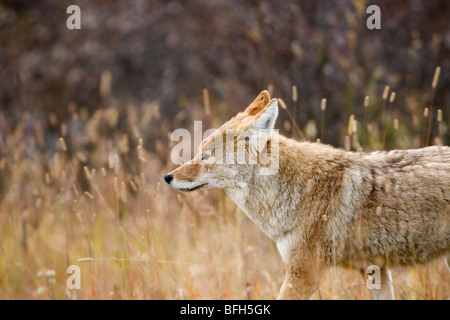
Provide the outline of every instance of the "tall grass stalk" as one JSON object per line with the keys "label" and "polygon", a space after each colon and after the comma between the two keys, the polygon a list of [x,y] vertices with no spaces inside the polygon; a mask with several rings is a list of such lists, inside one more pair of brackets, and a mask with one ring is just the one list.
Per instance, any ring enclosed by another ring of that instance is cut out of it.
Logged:
{"label": "tall grass stalk", "polygon": [[430,143],[433,114],[433,110],[435,94],[436,89],[439,79],[441,69],[439,65],[438,67],[436,67],[432,82],[432,86],[430,102],[429,109],[429,115],[426,127],[426,134],[423,146],[428,146]]}

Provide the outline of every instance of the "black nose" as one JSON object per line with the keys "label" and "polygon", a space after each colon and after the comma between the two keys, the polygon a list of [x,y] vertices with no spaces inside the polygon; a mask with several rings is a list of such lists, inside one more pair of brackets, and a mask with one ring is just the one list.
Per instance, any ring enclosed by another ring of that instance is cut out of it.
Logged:
{"label": "black nose", "polygon": [[170,183],[173,179],[173,178],[170,174],[166,174],[164,177],[164,179],[169,185]]}

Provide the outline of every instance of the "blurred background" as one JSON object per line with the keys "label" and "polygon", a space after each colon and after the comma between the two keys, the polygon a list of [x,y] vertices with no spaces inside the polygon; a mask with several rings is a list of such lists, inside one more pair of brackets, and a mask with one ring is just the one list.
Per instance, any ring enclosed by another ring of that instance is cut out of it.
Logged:
{"label": "blurred background", "polygon": [[[421,147],[428,118],[423,113],[427,107],[431,120],[429,144],[448,144],[450,136],[447,130],[450,108],[450,2],[446,0],[386,0],[373,3],[363,0],[277,1],[161,1],[121,1],[0,0],[0,210],[2,250],[5,259],[0,265],[0,297],[64,297],[64,289],[56,289],[36,276],[38,271],[62,268],[75,258],[104,256],[108,232],[129,219],[140,221],[153,213],[157,230],[164,224],[169,230],[157,241],[148,241],[147,253],[163,250],[160,246],[181,233],[171,222],[191,224],[204,216],[223,232],[224,224],[236,229],[234,212],[243,215],[218,192],[202,193],[202,201],[192,204],[191,195],[180,195],[159,184],[163,175],[174,167],[170,160],[170,132],[178,128],[192,129],[194,120],[203,120],[203,128],[216,127],[244,108],[264,89],[269,89],[274,97],[284,99],[287,109],[281,110],[277,125],[281,132],[297,139],[320,140],[337,147],[368,151],[380,149]],[[249,291],[269,283],[270,291],[256,294],[260,299],[276,296],[280,279],[272,276],[274,269],[282,275],[280,264],[274,264],[268,276],[235,280],[238,292],[229,297],[247,297]],[[275,248],[254,228],[247,243],[263,242],[258,248],[240,247],[242,267],[257,268],[257,261],[267,261],[266,253],[278,258]],[[98,279],[100,270],[93,268],[91,282],[99,281],[107,293],[83,294],[89,298],[131,297],[134,286],[128,273],[112,287]],[[179,287],[151,289],[142,284],[140,297],[181,298]],[[369,30],[366,26],[368,4],[377,4],[381,10],[381,30]],[[68,30],[66,8],[72,4],[81,7],[81,30]],[[113,213],[111,225],[100,232],[93,216],[103,211]],[[21,289],[23,273],[10,271],[19,262],[32,268],[26,292]],[[424,280],[421,297],[448,298],[448,293],[437,291]],[[191,288],[189,298],[223,297],[211,288],[206,294]],[[177,245],[178,250],[170,247],[163,252],[173,252],[173,260],[182,259],[175,253],[199,249]],[[48,251],[36,244],[56,242],[66,245]],[[136,250],[126,246],[112,249],[111,255]],[[148,274],[137,268],[135,274],[153,279],[160,273]],[[438,86],[432,88],[433,75],[440,66]],[[84,244],[77,243],[76,229],[87,237]],[[351,116],[357,120],[357,129],[348,129]],[[211,277],[221,286],[226,286],[228,280],[218,281],[213,271]],[[350,145],[345,142],[353,133],[358,141]],[[62,234],[55,241],[52,234],[59,226]],[[297,88],[298,100],[292,98],[293,85]],[[323,97],[327,99],[326,110],[320,110]],[[199,235],[186,230],[188,240]],[[189,213],[178,221],[180,209]],[[192,278],[186,277],[186,288],[192,286]],[[229,242],[218,237],[219,247]],[[204,230],[206,237],[220,236]],[[70,232],[70,218],[77,227]],[[244,258],[249,255],[260,255],[255,260]],[[218,219],[215,212],[222,212],[224,216]],[[389,96],[382,95],[388,85]],[[105,237],[95,240],[94,233]],[[363,106],[367,95],[370,103]],[[212,230],[210,222],[202,222]]]}

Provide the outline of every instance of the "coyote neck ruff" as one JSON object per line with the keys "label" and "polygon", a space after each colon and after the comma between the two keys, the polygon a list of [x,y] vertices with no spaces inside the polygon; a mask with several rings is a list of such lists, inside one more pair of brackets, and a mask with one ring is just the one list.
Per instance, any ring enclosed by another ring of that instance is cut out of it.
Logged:
{"label": "coyote neck ruff", "polygon": [[[373,289],[374,298],[391,299],[394,295],[388,266],[424,263],[443,254],[449,259],[450,245],[450,147],[430,147],[422,149],[372,153],[368,154],[349,152],[319,143],[299,142],[280,135],[272,130],[278,114],[276,99],[270,100],[267,92],[263,91],[247,109],[226,123],[202,143],[197,154],[192,161],[181,166],[164,177],[173,188],[185,191],[209,188],[223,188],[254,223],[275,242],[286,267],[286,277],[279,298],[308,298],[317,290],[320,276],[327,267],[335,265],[352,266],[364,272],[368,266],[374,264],[381,268],[381,289]],[[223,135],[231,130],[236,136],[230,149],[233,153],[241,142],[249,153],[260,159],[261,151],[270,145],[271,154],[277,154],[278,170],[272,174],[266,175],[260,174],[261,165],[258,160],[253,164],[216,164],[215,159],[219,148],[225,152],[230,150],[216,143],[224,141]],[[255,150],[244,142],[252,139],[255,134],[253,130],[269,130],[270,134],[263,137],[263,144],[258,143]],[[244,141],[242,131],[251,138]]]}

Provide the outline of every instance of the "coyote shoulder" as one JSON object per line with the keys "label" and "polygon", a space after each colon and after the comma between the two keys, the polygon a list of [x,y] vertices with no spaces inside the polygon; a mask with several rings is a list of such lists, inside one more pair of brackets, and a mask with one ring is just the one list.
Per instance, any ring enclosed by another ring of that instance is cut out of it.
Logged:
{"label": "coyote shoulder", "polygon": [[[372,290],[376,299],[394,299],[394,293],[389,268],[393,266],[405,266],[423,263],[444,255],[450,265],[450,148],[437,146],[412,150],[396,150],[388,152],[359,153],[349,152],[319,143],[299,142],[280,135],[273,129],[278,113],[277,99],[270,100],[268,92],[264,90],[245,110],[226,123],[203,141],[195,157],[165,176],[165,180],[176,189],[184,191],[211,188],[222,188],[252,220],[275,242],[286,267],[286,274],[279,298],[284,299],[308,298],[318,289],[320,277],[327,267],[335,265],[352,266],[364,273],[368,265],[377,265],[380,269],[381,288]],[[268,166],[262,160],[270,154],[277,161],[276,170],[273,174],[261,174],[261,167]],[[238,162],[220,161],[220,157],[237,158],[237,150],[243,150],[247,158],[256,161]],[[234,139],[224,139],[232,133]]]}

